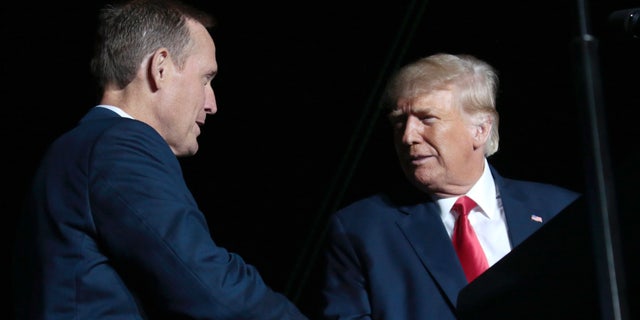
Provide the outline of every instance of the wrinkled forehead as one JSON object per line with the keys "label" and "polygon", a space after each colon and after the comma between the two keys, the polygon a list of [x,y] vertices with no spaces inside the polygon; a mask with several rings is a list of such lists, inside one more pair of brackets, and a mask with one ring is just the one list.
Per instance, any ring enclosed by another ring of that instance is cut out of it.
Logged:
{"label": "wrinkled forehead", "polygon": [[447,109],[451,109],[455,104],[455,98],[454,91],[448,88],[446,89],[438,89],[421,92],[414,92],[415,94],[399,96],[395,103],[390,111],[389,115],[393,117],[402,115],[431,113],[435,111],[441,111]]}

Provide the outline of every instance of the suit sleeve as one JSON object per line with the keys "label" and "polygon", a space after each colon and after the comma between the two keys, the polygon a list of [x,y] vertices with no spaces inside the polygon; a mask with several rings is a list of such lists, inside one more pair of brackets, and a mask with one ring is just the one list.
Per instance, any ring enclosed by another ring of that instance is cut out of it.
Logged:
{"label": "suit sleeve", "polygon": [[369,297],[365,281],[364,269],[348,236],[337,216],[333,215],[329,221],[327,246],[324,254],[326,271],[322,292],[322,296],[324,300],[323,314],[326,319],[371,319],[371,311]]}
{"label": "suit sleeve", "polygon": [[282,295],[273,291],[265,284],[255,268],[245,263],[241,257],[216,245],[211,236],[205,218],[184,182],[179,162],[166,143],[152,128],[136,121],[127,121],[113,130],[108,131],[101,137],[88,161],[92,162],[90,176],[90,205],[99,243],[133,292],[141,292],[142,302],[150,310],[164,316],[172,314],[188,315],[192,318],[241,319],[306,319],[291,302]]}

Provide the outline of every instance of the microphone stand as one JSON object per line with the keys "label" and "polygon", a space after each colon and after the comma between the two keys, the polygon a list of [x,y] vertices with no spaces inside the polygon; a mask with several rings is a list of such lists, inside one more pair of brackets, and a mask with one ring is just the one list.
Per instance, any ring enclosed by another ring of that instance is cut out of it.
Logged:
{"label": "microphone stand", "polygon": [[579,106],[583,119],[585,144],[586,197],[591,229],[593,237],[593,245],[597,278],[598,296],[602,319],[611,320],[620,320],[627,319],[628,315],[626,298],[624,294],[624,284],[623,273],[618,235],[617,214],[614,202],[614,196],[611,170],[604,121],[603,100],[598,60],[598,41],[589,33],[588,24],[587,8],[584,0],[577,0],[577,7],[579,34],[575,41],[576,67],[575,71]]}

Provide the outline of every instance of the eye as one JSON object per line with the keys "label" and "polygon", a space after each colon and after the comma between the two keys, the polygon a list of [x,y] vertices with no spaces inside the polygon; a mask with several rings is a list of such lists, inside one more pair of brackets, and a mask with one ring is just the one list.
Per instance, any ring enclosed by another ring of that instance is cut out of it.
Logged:
{"label": "eye", "polygon": [[424,115],[426,116],[422,116],[419,118],[422,123],[425,124],[429,124],[433,123],[436,119],[436,117],[429,115]]}
{"label": "eye", "polygon": [[215,78],[216,73],[210,73],[205,76],[203,80],[204,82],[204,86],[212,86],[213,88],[213,81]]}

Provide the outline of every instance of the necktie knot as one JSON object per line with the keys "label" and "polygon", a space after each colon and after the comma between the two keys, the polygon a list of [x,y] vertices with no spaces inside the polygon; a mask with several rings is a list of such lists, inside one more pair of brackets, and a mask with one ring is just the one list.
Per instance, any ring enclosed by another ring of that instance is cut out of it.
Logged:
{"label": "necktie knot", "polygon": [[477,206],[476,202],[469,197],[467,196],[462,196],[458,198],[453,207],[452,210],[463,216],[467,216],[470,211]]}

